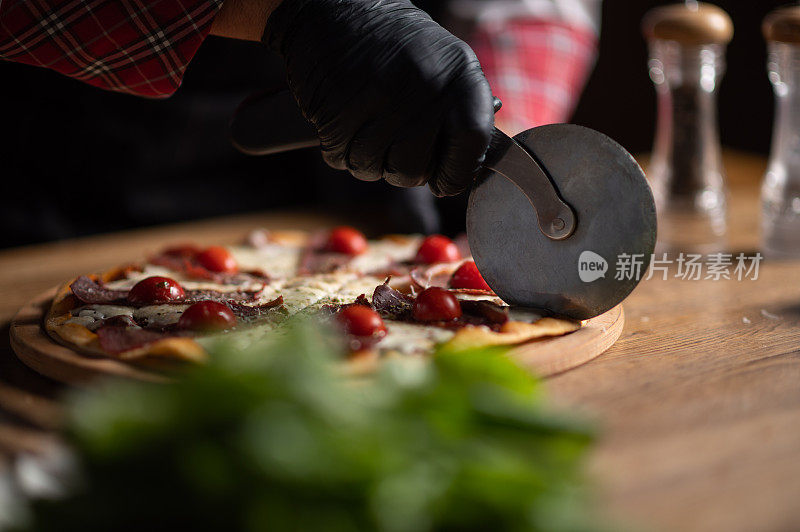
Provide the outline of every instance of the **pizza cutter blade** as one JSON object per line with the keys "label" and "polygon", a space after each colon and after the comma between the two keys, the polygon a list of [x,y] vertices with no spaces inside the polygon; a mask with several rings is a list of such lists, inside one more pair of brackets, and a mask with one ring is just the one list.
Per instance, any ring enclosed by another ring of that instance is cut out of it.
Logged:
{"label": "pizza cutter blade", "polygon": [[640,167],[626,150],[605,135],[584,127],[568,124],[557,124],[533,128],[510,138],[496,130],[483,170],[470,194],[467,213],[467,235],[475,262],[490,287],[508,304],[549,310],[553,313],[579,319],[587,319],[606,312],[624,300],[647,271],[656,240],[655,206],[650,188]]}
{"label": "pizza cutter blade", "polygon": [[[603,134],[578,125],[558,124],[533,128],[511,138],[495,128],[483,168],[470,193],[467,214],[467,234],[472,253],[479,270],[491,288],[508,304],[545,310],[576,319],[586,319],[602,314],[624,300],[647,271],[656,240],[656,221],[654,199],[641,168],[624,148]],[[262,155],[317,145],[315,130],[301,116],[288,91],[249,98],[238,109],[231,122],[232,143],[244,153]],[[273,128],[263,126],[269,123],[281,125]]]}

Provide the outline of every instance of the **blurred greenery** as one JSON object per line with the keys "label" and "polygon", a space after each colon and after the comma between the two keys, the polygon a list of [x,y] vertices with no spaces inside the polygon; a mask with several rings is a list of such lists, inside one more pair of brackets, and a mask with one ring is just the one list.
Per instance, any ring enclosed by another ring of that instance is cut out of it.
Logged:
{"label": "blurred greenery", "polygon": [[592,438],[584,425],[551,413],[542,402],[539,383],[496,349],[438,352],[431,363],[398,360],[385,363],[376,375],[359,379],[342,376],[341,356],[323,330],[298,323],[273,342],[241,351],[222,341],[212,348],[211,364],[192,369],[171,385],[114,382],[74,395],[69,436],[79,456],[81,481],[65,499],[35,501],[31,530],[107,530],[182,527],[206,530],[317,530],[336,531],[379,530],[391,532],[438,530],[592,530],[581,473],[582,459]]}

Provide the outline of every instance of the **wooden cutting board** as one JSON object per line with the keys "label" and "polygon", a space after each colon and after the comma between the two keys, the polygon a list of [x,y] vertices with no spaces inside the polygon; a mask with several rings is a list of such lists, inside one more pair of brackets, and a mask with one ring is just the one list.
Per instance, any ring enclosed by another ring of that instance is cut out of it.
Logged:
{"label": "wooden cutting board", "polygon": [[[149,381],[168,381],[167,377],[148,368],[108,358],[96,357],[82,354],[53,340],[43,328],[44,317],[56,290],[53,289],[30,302],[19,311],[11,323],[10,332],[11,345],[20,360],[34,371],[60,382],[71,384],[85,384],[99,377],[112,376]],[[512,349],[509,355],[539,376],[548,376],[563,372],[583,364],[596,357],[611,347],[621,334],[624,323],[624,313],[621,304],[602,315],[584,322],[580,330],[559,337],[538,339]]]}

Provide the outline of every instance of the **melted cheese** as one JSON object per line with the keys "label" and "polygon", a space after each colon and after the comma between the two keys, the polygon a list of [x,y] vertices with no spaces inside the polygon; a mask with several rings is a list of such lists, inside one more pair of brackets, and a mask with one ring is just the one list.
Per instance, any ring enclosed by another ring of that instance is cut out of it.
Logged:
{"label": "melted cheese", "polygon": [[509,319],[513,321],[518,321],[522,322],[533,323],[539,320],[544,317],[544,314],[539,311],[534,310],[530,309],[516,308],[509,308]]}
{"label": "melted cheese", "polygon": [[319,288],[298,286],[293,288],[282,290],[284,305],[290,314],[295,314],[305,309],[318,303],[328,296],[328,291]]}
{"label": "melted cheese", "polygon": [[370,241],[368,248],[365,253],[357,256],[348,264],[348,268],[356,271],[365,272],[376,271],[388,268],[395,263],[409,261],[413,259],[421,241],[421,237],[410,237],[407,241],[403,242],[398,241],[387,238],[376,241]]}
{"label": "melted cheese", "polygon": [[236,260],[241,270],[261,270],[272,278],[285,278],[294,276],[298,266],[301,248],[274,244],[270,244],[257,248],[242,246],[233,246],[227,248]]}
{"label": "melted cheese", "polygon": [[486,301],[497,304],[503,306],[507,306],[499,297],[493,296],[472,294],[456,293],[455,295],[457,299],[467,301]]}
{"label": "melted cheese", "polygon": [[73,311],[74,316],[66,320],[66,323],[70,323],[84,326],[90,330],[94,330],[102,320],[117,316],[128,316],[132,317],[134,309],[129,307],[112,305],[89,305]]}
{"label": "melted cheese", "polygon": [[145,321],[144,325],[148,327],[162,328],[177,323],[181,315],[189,305],[172,304],[170,305],[158,305],[142,307],[134,310],[133,317],[138,321]]}
{"label": "melted cheese", "polygon": [[376,346],[382,350],[396,351],[407,355],[432,351],[435,346],[449,340],[455,335],[454,331],[446,329],[418,324],[387,321],[386,325],[388,334]]}
{"label": "melted cheese", "polygon": [[371,300],[376,287],[383,283],[384,279],[370,276],[364,276],[366,277],[356,278],[346,282],[340,286],[336,293],[331,295],[332,302],[340,304],[349,303],[353,302],[356,298],[363,294]]}
{"label": "melted cheese", "polygon": [[133,308],[125,306],[109,305],[88,305],[77,310],[77,314],[66,322],[82,325],[92,330],[103,320],[118,316],[130,316],[138,322],[146,322],[146,326],[161,328],[177,323],[181,315],[188,305],[175,304],[171,305],[155,305],[138,308]]}
{"label": "melted cheese", "polygon": [[78,311],[77,316],[82,317],[90,317],[97,320],[100,320],[117,316],[124,315],[132,317],[134,309],[126,306],[108,305],[94,304],[96,305],[89,305],[82,308]]}

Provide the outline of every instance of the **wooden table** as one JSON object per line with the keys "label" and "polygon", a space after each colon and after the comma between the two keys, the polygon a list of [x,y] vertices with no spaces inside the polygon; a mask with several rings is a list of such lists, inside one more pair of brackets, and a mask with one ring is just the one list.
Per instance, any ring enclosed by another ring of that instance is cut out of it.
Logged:
{"label": "wooden table", "polygon": [[[700,281],[654,279],[643,282],[625,303],[627,322],[622,338],[607,353],[584,366],[548,380],[547,384],[553,403],[596,419],[602,436],[591,458],[590,471],[596,482],[600,506],[625,523],[666,530],[800,530],[800,261],[761,264],[758,280]],[[36,451],[56,435],[60,421],[59,396],[63,388],[23,367],[8,347],[7,323],[19,306],[42,291],[78,273],[94,270],[141,256],[142,250],[158,248],[162,243],[193,239],[214,242],[232,241],[254,226],[311,228],[336,222],[321,215],[274,213],[117,234],[0,252],[0,443],[0,455],[6,462],[20,450]],[[732,189],[731,249],[754,253],[758,245],[758,184],[765,168],[763,159],[729,152],[725,158]]]}

